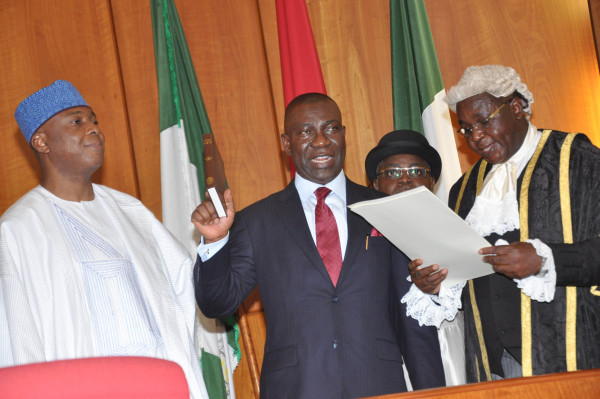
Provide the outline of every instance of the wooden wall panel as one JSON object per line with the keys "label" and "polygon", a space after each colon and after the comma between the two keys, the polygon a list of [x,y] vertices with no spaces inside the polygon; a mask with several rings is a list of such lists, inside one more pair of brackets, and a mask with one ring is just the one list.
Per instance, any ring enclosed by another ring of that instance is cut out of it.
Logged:
{"label": "wooden wall panel", "polygon": [[328,93],[340,106],[346,128],[346,160],[344,168],[349,178],[360,184],[368,184],[364,168],[364,161],[367,154],[376,144],[382,136],[393,129],[393,120],[389,18],[389,1],[358,1],[330,0],[328,1],[308,1],[307,3]]}
{"label": "wooden wall panel", "polygon": [[[586,133],[596,145],[600,145],[600,78],[587,0],[540,0],[525,2],[514,0],[499,1],[489,0],[451,2],[440,0],[425,0],[445,86],[449,88],[459,80],[465,68],[470,65],[499,64],[514,67],[534,95],[531,121],[539,128],[550,128],[567,131]],[[461,151],[461,163],[463,170],[474,162],[475,158],[461,140],[457,138]]]}
{"label": "wooden wall panel", "polygon": [[128,121],[134,154],[135,168],[139,184],[139,198],[160,220],[162,216],[161,203],[160,168],[160,146],[157,79],[156,74],[150,1],[118,1],[111,0],[110,4],[114,22],[116,39],[126,103],[124,110],[128,117]]}
{"label": "wooden wall panel", "polygon": [[1,0],[0,5],[0,23],[2,27],[0,38],[1,57],[0,70],[0,118],[4,132],[0,173],[0,214],[21,196],[39,183],[40,175],[36,160],[24,139],[14,119],[14,111],[19,102],[30,94],[57,79],[65,79],[72,82],[95,111],[106,139],[106,150],[104,166],[94,175],[93,180],[137,196],[136,181],[126,117],[123,108],[124,100],[121,88],[121,79],[115,46],[111,16],[107,1],[97,0],[82,3],[76,0],[66,0],[59,2],[37,0],[17,1]]}
{"label": "wooden wall panel", "polygon": [[208,1],[198,2],[176,1],[193,59],[213,132],[224,160],[228,181],[238,210],[284,187],[278,133],[273,116],[272,96],[270,90],[256,2],[250,1],[225,0],[217,2]]}
{"label": "wooden wall panel", "polygon": [[[268,82],[271,88],[273,105],[273,115],[277,132],[279,138],[284,131],[284,106],[283,87],[281,71],[280,56],[278,40],[278,33],[276,13],[276,5],[274,0],[256,0],[258,6],[260,23],[265,54],[265,60],[268,73]],[[290,161],[284,151],[280,139],[279,142],[279,148],[281,156],[283,173],[286,184],[291,181],[289,166]]]}

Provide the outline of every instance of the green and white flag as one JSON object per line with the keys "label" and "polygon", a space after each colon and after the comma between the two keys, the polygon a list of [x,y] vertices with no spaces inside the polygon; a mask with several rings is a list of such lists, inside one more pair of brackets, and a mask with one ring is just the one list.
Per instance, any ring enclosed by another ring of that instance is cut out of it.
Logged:
{"label": "green and white flag", "polygon": [[[151,0],[159,99],[162,208],[163,224],[189,251],[191,257],[196,258],[196,248],[200,238],[190,220],[193,210],[203,199],[206,188],[205,163],[205,141],[210,146],[214,145],[214,139],[181,23],[173,0]],[[207,318],[197,309],[195,344],[199,350],[202,372],[210,399],[235,398],[233,383],[233,372],[240,359],[238,341],[239,331],[235,322],[227,322],[230,332],[226,332],[225,324],[219,320]]]}
{"label": "green and white flag", "polygon": [[424,0],[390,0],[390,23],[392,52],[392,74],[395,129],[410,129],[423,133],[430,143],[439,153],[442,160],[442,172],[434,193],[447,204],[449,190],[461,175],[455,139],[448,106],[443,99],[446,95],[439,67],[426,10]]}

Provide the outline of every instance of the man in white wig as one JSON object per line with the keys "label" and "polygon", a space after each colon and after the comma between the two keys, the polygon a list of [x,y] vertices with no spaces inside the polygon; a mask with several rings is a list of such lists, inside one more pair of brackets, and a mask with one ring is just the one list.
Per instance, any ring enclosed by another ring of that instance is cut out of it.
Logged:
{"label": "man in white wig", "polygon": [[414,260],[409,266],[413,282],[425,292],[440,295],[422,296],[414,285],[404,298],[410,313],[426,324],[438,325],[445,318],[451,318],[458,307],[464,306],[467,381],[471,382],[600,367],[600,204],[600,150],[583,134],[571,134],[550,130],[539,130],[529,122],[533,95],[512,68],[496,65],[468,67],[459,82],[448,91],[447,102],[457,115],[460,128],[459,133],[481,158],[451,189],[448,205],[494,246],[480,249],[484,261],[492,265],[496,273],[439,291],[448,270],[432,275],[440,266],[432,265],[419,270],[420,260]]}
{"label": "man in white wig", "polygon": [[23,100],[16,109],[15,117],[41,168],[42,181],[7,210],[0,219],[0,367],[63,359],[126,355],[164,358],[178,363],[184,371],[192,398],[207,398],[194,338],[196,309],[192,276],[193,264],[186,251],[140,201],[128,195],[91,182],[92,174],[102,165],[105,140],[94,112],[71,83],[60,79]]}

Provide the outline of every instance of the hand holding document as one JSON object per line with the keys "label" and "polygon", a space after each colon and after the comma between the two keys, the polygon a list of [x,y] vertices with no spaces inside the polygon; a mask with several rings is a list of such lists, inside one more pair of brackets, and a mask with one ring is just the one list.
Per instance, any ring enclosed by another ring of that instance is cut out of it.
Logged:
{"label": "hand holding document", "polygon": [[425,266],[435,264],[448,269],[448,274],[442,285],[448,287],[464,281],[493,273],[492,265],[482,262],[482,255],[477,254],[479,249],[491,245],[477,233],[462,219],[425,187],[419,187],[412,190],[378,199],[360,202],[347,207],[364,218],[411,259],[421,258]]}

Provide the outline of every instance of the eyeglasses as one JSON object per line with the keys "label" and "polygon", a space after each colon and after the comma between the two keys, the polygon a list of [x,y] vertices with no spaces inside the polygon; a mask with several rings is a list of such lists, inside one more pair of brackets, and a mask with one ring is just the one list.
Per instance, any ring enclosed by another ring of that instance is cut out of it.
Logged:
{"label": "eyeglasses", "polygon": [[382,170],[377,173],[377,177],[381,175],[388,179],[400,179],[403,175],[404,170],[408,177],[414,179],[423,178],[429,175],[431,169],[423,167],[407,167],[403,168],[397,167]]}
{"label": "eyeglasses", "polygon": [[504,106],[511,103],[514,99],[514,98],[509,101],[504,103],[488,116],[487,118],[477,121],[467,128],[461,128],[457,130],[457,133],[465,139],[469,139],[475,129],[483,129],[487,128],[493,118],[498,115]]}

